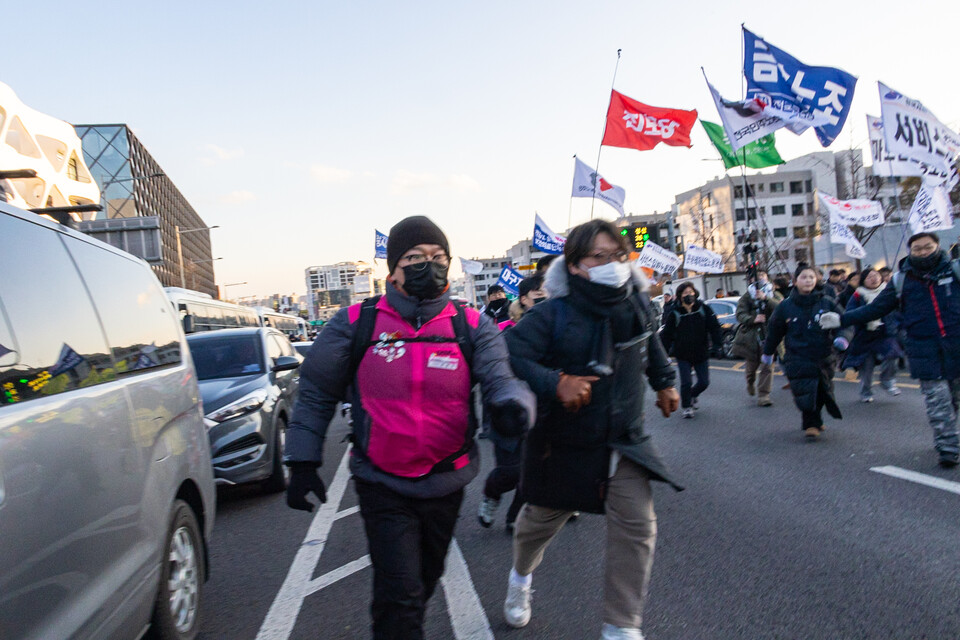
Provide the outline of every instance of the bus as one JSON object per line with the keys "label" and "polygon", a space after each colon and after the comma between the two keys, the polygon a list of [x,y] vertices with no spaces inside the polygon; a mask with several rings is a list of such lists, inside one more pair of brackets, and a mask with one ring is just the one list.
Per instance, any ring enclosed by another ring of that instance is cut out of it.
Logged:
{"label": "bus", "polygon": [[259,306],[254,308],[259,318],[261,326],[269,326],[281,331],[292,341],[308,341],[307,325],[306,321],[302,318],[292,315],[280,313],[269,308]]}
{"label": "bus", "polygon": [[260,316],[255,309],[215,299],[208,294],[176,287],[164,287],[165,293],[172,304],[182,323],[185,333],[192,333],[219,329],[261,326]]}

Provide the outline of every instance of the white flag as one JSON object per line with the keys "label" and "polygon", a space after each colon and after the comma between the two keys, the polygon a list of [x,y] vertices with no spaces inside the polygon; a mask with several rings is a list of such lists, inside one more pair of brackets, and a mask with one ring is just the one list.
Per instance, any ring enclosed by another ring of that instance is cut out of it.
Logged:
{"label": "white flag", "polygon": [[887,151],[884,133],[882,118],[866,115],[871,149],[873,175],[883,177],[918,176],[923,175],[922,165],[903,157],[894,156]]}
{"label": "white flag", "polygon": [[723,259],[721,255],[697,246],[691,244],[687,246],[684,258],[684,268],[704,273],[721,273],[724,271],[723,264]]}
{"label": "white flag", "polygon": [[854,234],[849,228],[842,214],[838,208],[830,209],[830,235],[831,243],[842,244],[845,246],[845,253],[849,256],[856,259],[863,259],[866,255],[865,250]]}
{"label": "white flag", "polygon": [[953,228],[952,208],[947,187],[943,185],[931,185],[925,182],[921,186],[910,212],[909,220],[913,233],[927,232]]}
{"label": "white flag", "polygon": [[923,104],[891,89],[882,83],[878,83],[881,102],[881,117],[887,153],[927,165],[936,170],[941,182],[949,176],[954,162],[960,152],[960,136],[940,122]]}
{"label": "white flag", "polygon": [[864,227],[875,227],[884,223],[884,211],[881,203],[875,200],[857,199],[842,201],[828,194],[818,191],[818,195],[822,204],[829,214],[832,220],[834,216],[845,225],[854,225]]}
{"label": "white flag", "polygon": [[477,275],[481,273],[483,269],[483,262],[465,259],[461,257],[460,260],[462,269],[466,274]]}
{"label": "white flag", "polygon": [[744,102],[737,102],[725,101],[716,89],[708,82],[704,71],[704,76],[718,111],[732,149],[736,151],[740,148],[763,137],[772,133],[786,124],[783,118],[776,115],[762,111],[758,108],[750,108],[757,104],[752,100]]}
{"label": "white flag", "polygon": [[637,261],[638,266],[647,267],[659,273],[667,274],[671,274],[677,270],[681,263],[681,259],[676,255],[670,251],[661,247],[653,242],[647,241],[644,246]]}
{"label": "white flag", "polygon": [[621,216],[625,216],[624,207],[625,192],[623,188],[609,183],[595,171],[577,158],[575,158],[575,171],[572,192],[572,197],[594,197],[605,202],[617,210]]}

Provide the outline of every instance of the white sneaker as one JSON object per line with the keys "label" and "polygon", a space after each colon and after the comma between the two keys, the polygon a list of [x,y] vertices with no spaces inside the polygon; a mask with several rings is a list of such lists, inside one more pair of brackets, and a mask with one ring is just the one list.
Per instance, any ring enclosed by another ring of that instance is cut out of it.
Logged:
{"label": "white sneaker", "polygon": [[892,396],[898,396],[901,394],[901,390],[893,383],[890,387],[883,387],[887,393]]}
{"label": "white sneaker", "polygon": [[532,588],[528,585],[515,584],[511,580],[508,584],[508,590],[506,599],[504,605],[504,612],[505,620],[509,626],[516,628],[521,628],[527,625],[530,620],[532,614],[531,603]]}
{"label": "white sneaker", "polygon": [[693,408],[685,408],[682,412],[682,417],[686,419],[691,419],[694,417],[695,413]]}
{"label": "white sneaker", "polygon": [[482,495],[478,511],[478,519],[482,527],[488,528],[493,524],[495,514],[501,500],[487,497],[486,495]]}
{"label": "white sneaker", "polygon": [[639,629],[635,628],[625,628],[617,627],[608,623],[604,623],[602,627],[601,640],[644,640],[643,635]]}

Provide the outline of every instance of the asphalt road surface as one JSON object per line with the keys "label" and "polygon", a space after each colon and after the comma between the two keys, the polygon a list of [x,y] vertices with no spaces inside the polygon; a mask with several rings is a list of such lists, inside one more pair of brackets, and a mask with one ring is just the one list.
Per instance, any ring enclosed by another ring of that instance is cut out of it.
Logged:
{"label": "asphalt road surface", "polygon": [[[649,401],[648,425],[654,441],[687,490],[679,493],[660,483],[654,488],[660,535],[642,631],[648,639],[822,639],[960,638],[960,470],[939,469],[917,385],[902,378],[903,395],[893,399],[877,388],[876,403],[859,404],[856,383],[838,379],[836,386],[844,420],[826,419],[826,432],[819,442],[804,441],[799,417],[781,377],[775,378],[772,408],[759,408],[747,394],[738,363],[719,361],[711,370],[712,384],[702,397],[696,419],[662,418]],[[354,491],[343,466],[346,426],[342,420],[332,426],[322,471],[331,500],[312,515],[287,509],[282,495],[265,496],[251,486],[221,491],[211,549],[212,575],[205,587],[201,637],[205,640],[369,639],[369,608],[372,574]],[[483,441],[484,471],[468,488],[444,580],[428,607],[426,627],[430,639],[591,639],[599,637],[604,553],[604,518],[588,514],[567,525],[548,550],[543,565],[534,573],[533,619],[524,630],[512,630],[502,620],[502,606],[511,558],[511,543],[503,528],[504,502],[493,529],[482,529],[475,519],[483,478],[493,462],[489,442]]]}

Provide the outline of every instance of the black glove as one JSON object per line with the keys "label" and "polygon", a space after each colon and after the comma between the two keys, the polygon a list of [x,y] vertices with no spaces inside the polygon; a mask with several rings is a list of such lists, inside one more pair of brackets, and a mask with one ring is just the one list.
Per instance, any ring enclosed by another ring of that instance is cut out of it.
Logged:
{"label": "black glove", "polygon": [[490,409],[491,424],[492,428],[505,437],[514,437],[522,435],[525,431],[528,423],[528,417],[527,410],[516,401],[511,401],[503,405],[493,406]]}
{"label": "black glove", "polygon": [[287,491],[287,503],[290,508],[312,512],[315,505],[306,499],[307,495],[312,491],[321,503],[325,503],[327,498],[324,484],[318,473],[318,464],[313,462],[294,462],[289,464],[291,468],[291,476]]}

